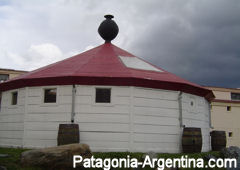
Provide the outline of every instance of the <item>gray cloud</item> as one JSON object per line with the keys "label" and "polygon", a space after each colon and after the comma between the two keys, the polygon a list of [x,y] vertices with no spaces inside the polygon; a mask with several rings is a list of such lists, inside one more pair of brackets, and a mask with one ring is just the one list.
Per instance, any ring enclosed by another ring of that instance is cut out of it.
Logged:
{"label": "gray cloud", "polygon": [[189,80],[200,84],[207,85],[231,87],[240,87],[240,74],[239,70],[240,58],[240,50],[239,46],[240,42],[240,1],[185,1],[181,1],[182,5],[177,9],[172,11],[169,4],[166,8],[163,13],[157,13],[160,17],[147,27],[144,35],[139,37],[132,42],[131,47],[136,50],[138,55],[145,57],[146,59],[150,57],[150,61],[161,67],[182,77]]}
{"label": "gray cloud", "polygon": [[[199,1],[191,0],[150,0],[146,1],[132,0],[124,0],[120,1],[108,0],[98,1],[100,0],[70,0],[34,1],[24,0],[20,1],[14,0],[0,2],[0,61],[0,67],[8,67],[18,69],[32,69],[32,66],[42,66],[54,61],[68,57],[72,54],[83,51],[92,46],[100,45],[103,41],[97,33],[97,29],[100,23],[103,19],[103,15],[109,13],[114,14],[115,20],[119,26],[120,30],[118,37],[112,42],[120,47],[157,65],[188,80],[205,85],[233,87],[240,87],[240,75],[239,71],[240,57],[240,2],[237,0],[203,0]],[[60,54],[54,58],[49,57],[47,49],[53,54]],[[41,57],[41,64],[33,64],[40,61],[36,56]],[[17,59],[17,62],[9,61],[12,60]],[[31,56],[36,53],[41,55]]]}

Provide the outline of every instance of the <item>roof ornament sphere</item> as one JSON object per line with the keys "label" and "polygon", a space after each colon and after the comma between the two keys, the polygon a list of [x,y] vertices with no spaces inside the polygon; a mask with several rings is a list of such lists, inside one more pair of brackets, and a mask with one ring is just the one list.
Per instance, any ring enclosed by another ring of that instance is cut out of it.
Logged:
{"label": "roof ornament sphere", "polygon": [[110,43],[117,35],[119,31],[119,29],[117,25],[114,20],[111,19],[115,17],[112,15],[105,15],[104,17],[106,18],[100,25],[98,29],[98,32],[103,39],[104,39],[106,43]]}

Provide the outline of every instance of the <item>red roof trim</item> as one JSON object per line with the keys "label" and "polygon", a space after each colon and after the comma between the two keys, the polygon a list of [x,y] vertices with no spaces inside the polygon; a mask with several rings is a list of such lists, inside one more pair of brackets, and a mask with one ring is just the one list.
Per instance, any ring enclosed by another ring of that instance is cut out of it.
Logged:
{"label": "red roof trim", "polygon": [[67,76],[69,77],[62,77],[46,78],[24,79],[20,79],[6,83],[2,83],[0,87],[0,91],[4,91],[12,89],[20,88],[25,87],[37,86],[58,85],[70,85],[74,84],[85,85],[103,85],[124,86],[133,86],[151,88],[163,89],[167,90],[180,91],[193,94],[207,98],[209,100],[215,97],[213,95],[211,90],[204,89],[186,84],[174,82],[161,81],[145,79],[135,78],[113,77],[73,77]]}
{"label": "red roof trim", "polygon": [[225,103],[236,103],[236,104],[240,103],[240,101],[228,100],[217,99],[213,99],[212,102],[216,102]]}

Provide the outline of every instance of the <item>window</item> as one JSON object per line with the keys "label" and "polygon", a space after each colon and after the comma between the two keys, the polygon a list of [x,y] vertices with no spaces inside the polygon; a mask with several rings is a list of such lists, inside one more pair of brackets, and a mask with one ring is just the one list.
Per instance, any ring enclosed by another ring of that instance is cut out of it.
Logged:
{"label": "window", "polygon": [[240,100],[240,93],[231,93],[231,100]]}
{"label": "window", "polygon": [[57,89],[56,88],[53,88],[49,89],[44,89],[44,103],[56,103],[56,99],[57,95],[56,97],[57,93]]}
{"label": "window", "polygon": [[0,74],[0,83],[5,81],[9,79],[9,75],[7,74]]}
{"label": "window", "polygon": [[227,106],[227,111],[231,111],[231,106]]}
{"label": "window", "polygon": [[96,95],[95,102],[98,103],[111,103],[111,89],[109,88],[96,88]]}
{"label": "window", "polygon": [[17,105],[18,93],[19,92],[12,92],[12,97],[11,104],[13,105]]}
{"label": "window", "polygon": [[234,136],[233,135],[233,132],[229,132],[228,135],[230,137]]}
{"label": "window", "polygon": [[163,72],[163,71],[152,65],[136,57],[120,56],[119,57],[120,59],[126,67],[136,69],[138,69],[152,71]]}

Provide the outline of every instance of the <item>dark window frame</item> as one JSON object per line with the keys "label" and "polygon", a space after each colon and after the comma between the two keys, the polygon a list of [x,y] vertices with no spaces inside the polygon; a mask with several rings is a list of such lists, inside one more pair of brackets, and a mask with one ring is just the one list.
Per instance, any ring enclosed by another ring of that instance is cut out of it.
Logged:
{"label": "dark window frame", "polygon": [[95,103],[100,104],[111,104],[112,102],[112,90],[111,88],[107,88],[106,86],[106,88],[102,87],[96,87],[95,90]]}
{"label": "dark window frame", "polygon": [[240,93],[231,92],[231,100],[235,100],[239,101],[240,99]]}
{"label": "dark window frame", "polygon": [[[43,91],[43,103],[46,104],[56,104],[57,102],[57,88],[55,87],[51,88],[44,88]],[[47,94],[47,92],[51,92],[51,90],[55,90],[55,95],[50,96],[52,95],[51,94]]]}
{"label": "dark window frame", "polygon": [[231,106],[227,106],[227,111],[231,112],[229,111],[231,111]]}
{"label": "dark window frame", "polygon": [[18,103],[18,91],[15,91],[11,93],[11,105],[17,105]]}
{"label": "dark window frame", "polygon": [[[3,82],[9,79],[9,74],[0,74],[0,82]],[[4,77],[6,78],[3,78]]]}

